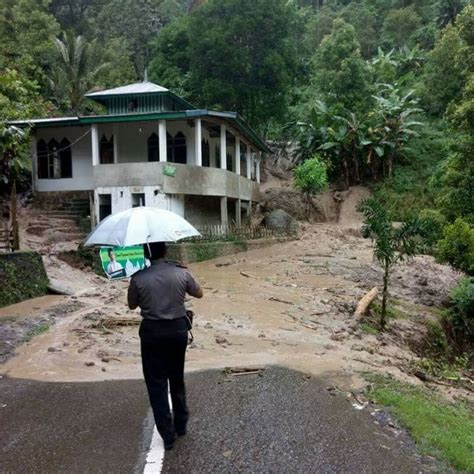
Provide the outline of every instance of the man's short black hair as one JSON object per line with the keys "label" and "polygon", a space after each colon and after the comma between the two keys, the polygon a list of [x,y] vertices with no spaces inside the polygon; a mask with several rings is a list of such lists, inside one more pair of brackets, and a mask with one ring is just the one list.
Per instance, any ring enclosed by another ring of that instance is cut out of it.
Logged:
{"label": "man's short black hair", "polygon": [[[160,259],[165,257],[167,249],[165,242],[152,242],[154,243],[145,244],[143,245],[145,257],[151,261]],[[151,250],[151,255],[149,254]]]}
{"label": "man's short black hair", "polygon": [[109,258],[112,252],[113,254],[113,248],[108,248],[108,252]]}

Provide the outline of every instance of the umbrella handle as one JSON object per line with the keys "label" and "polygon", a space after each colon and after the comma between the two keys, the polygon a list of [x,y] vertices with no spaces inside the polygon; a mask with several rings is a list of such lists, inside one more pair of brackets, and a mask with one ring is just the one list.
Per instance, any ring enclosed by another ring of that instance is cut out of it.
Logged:
{"label": "umbrella handle", "polygon": [[146,240],[146,244],[148,249],[149,255],[149,259],[151,262],[151,251],[150,246],[148,240],[150,236],[151,235],[148,235]]}

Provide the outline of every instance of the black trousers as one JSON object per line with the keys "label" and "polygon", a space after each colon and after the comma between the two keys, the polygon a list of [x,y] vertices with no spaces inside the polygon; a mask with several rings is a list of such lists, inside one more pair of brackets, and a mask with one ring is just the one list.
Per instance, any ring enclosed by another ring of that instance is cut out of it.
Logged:
{"label": "black trousers", "polygon": [[[173,320],[152,320],[144,319],[141,324],[139,332],[141,343],[142,364],[144,377],[157,429],[166,444],[174,441],[176,434],[185,430],[188,418],[188,411],[186,401],[184,378],[185,353],[188,340],[186,317]],[[168,397],[168,381],[170,389],[174,416],[171,415]]]}

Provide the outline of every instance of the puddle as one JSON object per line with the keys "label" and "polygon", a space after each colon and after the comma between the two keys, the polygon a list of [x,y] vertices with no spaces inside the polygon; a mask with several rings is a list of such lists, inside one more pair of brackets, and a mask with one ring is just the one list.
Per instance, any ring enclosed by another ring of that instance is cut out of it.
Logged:
{"label": "puddle", "polygon": [[56,295],[47,295],[35,298],[1,308],[0,309],[0,319],[8,318],[27,317],[35,316],[40,314],[51,307],[55,306],[67,300],[68,296]]}

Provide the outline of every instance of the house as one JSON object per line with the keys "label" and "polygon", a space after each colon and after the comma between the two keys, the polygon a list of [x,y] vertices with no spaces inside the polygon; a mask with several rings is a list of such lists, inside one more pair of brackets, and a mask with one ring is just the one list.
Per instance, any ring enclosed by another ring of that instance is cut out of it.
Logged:
{"label": "house", "polygon": [[110,214],[138,205],[153,206],[174,211],[196,225],[231,224],[241,225],[242,219],[250,215],[253,203],[259,201],[260,168],[262,154],[269,151],[266,145],[248,125],[234,112],[220,112],[196,108],[164,87],[146,81],[125,86],[87,94],[87,98],[105,106],[107,112],[102,115],[39,119],[9,123],[32,127],[32,157],[33,189],[36,196],[42,199],[64,200],[82,198],[91,201],[91,217],[94,225]]}

